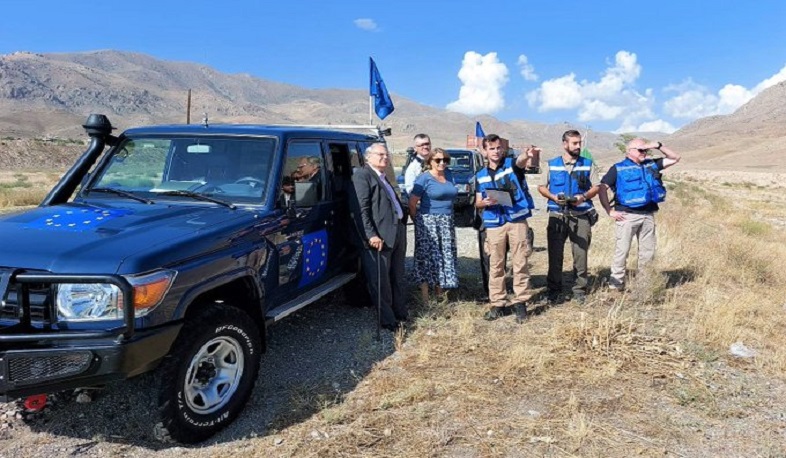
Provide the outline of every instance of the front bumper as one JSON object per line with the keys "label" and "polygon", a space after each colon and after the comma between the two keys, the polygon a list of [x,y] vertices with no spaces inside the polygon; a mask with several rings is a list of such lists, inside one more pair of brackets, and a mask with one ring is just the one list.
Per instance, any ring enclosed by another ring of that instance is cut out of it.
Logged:
{"label": "front bumper", "polygon": [[[41,340],[29,343],[30,335],[17,335],[26,341],[21,348],[0,351],[0,401],[7,401],[26,396],[101,384],[114,380],[124,379],[151,369],[167,354],[183,325],[176,324],[154,330],[138,331],[132,340],[84,338],[85,333],[70,333],[67,340]],[[5,339],[1,342],[4,348],[9,341]]]}
{"label": "front bumper", "polygon": [[29,272],[19,269],[0,269],[0,298],[14,297],[17,322],[0,328],[0,402],[24,396],[99,384],[135,375],[151,368],[167,354],[182,325],[178,323],[148,330],[135,330],[133,307],[125,307],[122,325],[107,329],[73,330],[59,329],[50,305],[31,304],[30,285],[65,283],[107,283],[116,285],[122,292],[124,304],[133,304],[133,289],[126,279],[117,275],[82,275]]}

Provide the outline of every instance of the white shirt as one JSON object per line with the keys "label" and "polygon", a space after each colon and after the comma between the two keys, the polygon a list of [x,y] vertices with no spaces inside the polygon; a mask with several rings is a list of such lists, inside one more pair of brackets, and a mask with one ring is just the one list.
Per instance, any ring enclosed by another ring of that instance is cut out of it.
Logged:
{"label": "white shirt", "polygon": [[409,195],[414,187],[415,181],[416,179],[422,172],[423,161],[424,159],[418,155],[411,161],[406,170],[404,176],[404,186],[405,192]]}

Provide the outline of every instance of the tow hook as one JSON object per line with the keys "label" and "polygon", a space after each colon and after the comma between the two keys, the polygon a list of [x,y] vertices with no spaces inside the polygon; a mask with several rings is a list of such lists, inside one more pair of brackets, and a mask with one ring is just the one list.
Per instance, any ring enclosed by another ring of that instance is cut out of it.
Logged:
{"label": "tow hook", "polygon": [[29,412],[36,412],[42,410],[46,406],[47,402],[47,394],[39,394],[37,395],[31,395],[24,399],[23,404],[25,409]]}

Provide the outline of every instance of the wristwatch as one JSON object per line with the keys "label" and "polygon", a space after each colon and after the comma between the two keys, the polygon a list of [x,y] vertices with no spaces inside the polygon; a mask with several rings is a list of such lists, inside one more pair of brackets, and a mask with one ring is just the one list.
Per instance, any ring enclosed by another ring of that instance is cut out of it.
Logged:
{"label": "wristwatch", "polygon": [[661,149],[663,145],[662,142],[659,141],[658,144],[657,149],[659,150]]}

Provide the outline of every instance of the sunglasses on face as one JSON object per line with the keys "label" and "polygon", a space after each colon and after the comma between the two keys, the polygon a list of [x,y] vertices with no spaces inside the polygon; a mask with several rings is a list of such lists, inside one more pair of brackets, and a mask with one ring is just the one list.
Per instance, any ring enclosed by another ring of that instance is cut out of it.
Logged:
{"label": "sunglasses on face", "polygon": [[445,163],[443,164],[448,165],[449,165],[451,160],[449,159],[451,158],[436,158],[432,160],[437,164]]}
{"label": "sunglasses on face", "polygon": [[648,149],[632,148],[628,148],[630,149],[638,151],[640,153],[649,153],[650,150]]}
{"label": "sunglasses on face", "polygon": [[425,142],[427,143],[416,144],[415,146],[420,148],[421,147],[429,147],[431,145],[430,142]]}

